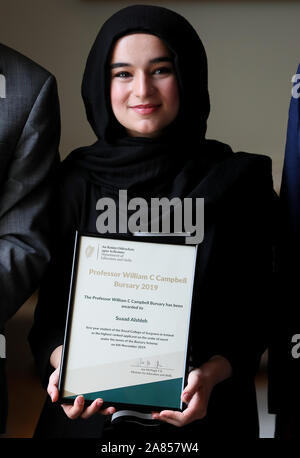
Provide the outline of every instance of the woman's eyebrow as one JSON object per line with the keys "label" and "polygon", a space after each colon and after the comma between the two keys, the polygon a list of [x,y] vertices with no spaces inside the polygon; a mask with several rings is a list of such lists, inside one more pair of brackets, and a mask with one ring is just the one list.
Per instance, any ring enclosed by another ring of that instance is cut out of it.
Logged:
{"label": "woman's eyebrow", "polygon": [[161,57],[158,57],[150,60],[149,62],[152,63],[165,62],[165,61],[169,62],[173,62],[173,59],[169,57],[165,56]]}
{"label": "woman's eyebrow", "polygon": [[110,65],[110,69],[112,69],[120,67],[127,67],[132,65],[128,63],[124,63],[120,62],[121,63],[116,62],[118,63],[114,63]]}
{"label": "woman's eyebrow", "polygon": [[[169,57],[165,56],[161,56],[163,57],[158,57],[150,60],[149,63],[170,62],[173,62],[173,59]],[[120,67],[128,67],[133,65],[129,63],[120,62],[117,62],[110,65],[110,69],[112,69]]]}

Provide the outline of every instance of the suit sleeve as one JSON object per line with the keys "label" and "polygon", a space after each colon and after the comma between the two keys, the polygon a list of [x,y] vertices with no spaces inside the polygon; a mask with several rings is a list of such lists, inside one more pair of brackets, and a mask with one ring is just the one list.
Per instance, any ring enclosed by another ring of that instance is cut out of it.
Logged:
{"label": "suit sleeve", "polygon": [[50,252],[49,248],[51,223],[50,208],[51,196],[54,185],[55,171],[59,161],[58,148],[60,129],[59,106],[56,83],[54,77],[50,75],[44,83],[37,97],[34,102],[12,156],[11,162],[4,181],[1,187],[0,202],[0,290],[1,294],[0,317],[0,328],[8,320],[37,288],[42,275],[50,258]]}

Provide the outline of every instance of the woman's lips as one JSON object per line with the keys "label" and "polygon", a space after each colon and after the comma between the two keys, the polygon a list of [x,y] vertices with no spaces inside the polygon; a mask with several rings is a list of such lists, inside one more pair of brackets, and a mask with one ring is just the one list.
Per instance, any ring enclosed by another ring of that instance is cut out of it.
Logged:
{"label": "woman's lips", "polygon": [[133,106],[131,108],[136,112],[143,115],[150,114],[156,111],[162,105],[158,104],[147,104],[143,105],[139,105]]}

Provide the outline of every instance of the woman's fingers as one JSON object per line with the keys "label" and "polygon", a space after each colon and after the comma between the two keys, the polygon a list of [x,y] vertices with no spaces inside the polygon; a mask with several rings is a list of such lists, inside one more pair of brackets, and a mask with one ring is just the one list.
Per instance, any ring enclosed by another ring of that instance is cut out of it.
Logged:
{"label": "woman's fingers", "polygon": [[152,418],[164,421],[178,427],[181,427],[190,423],[195,420],[204,418],[206,414],[207,404],[203,391],[200,387],[197,392],[191,398],[187,408],[183,412],[179,412],[170,410],[166,410],[159,412],[161,413],[155,412],[152,413]]}
{"label": "woman's fingers", "polygon": [[175,426],[181,426],[182,418],[182,412],[178,412],[169,410],[166,410],[159,413],[157,412],[153,412],[152,414],[152,418],[155,419],[167,422]]}
{"label": "woman's fingers", "polygon": [[85,409],[81,415],[81,418],[86,419],[90,417],[96,413],[99,412],[103,404],[103,400],[100,398],[98,398],[89,406]]}
{"label": "woman's fingers", "polygon": [[57,368],[51,375],[49,378],[49,382],[48,384],[47,391],[48,393],[51,398],[52,402],[56,402],[58,400],[59,394],[58,390],[59,372],[59,368]]}
{"label": "woman's fingers", "polygon": [[113,407],[109,407],[101,410],[104,401],[100,398],[96,399],[91,405],[84,409],[84,397],[80,394],[75,400],[73,405],[64,404],[62,405],[63,409],[66,414],[70,419],[74,420],[80,417],[83,419],[87,419],[97,413],[101,413],[103,415],[108,415],[112,414],[117,410]]}
{"label": "woman's fingers", "polygon": [[84,407],[84,398],[82,395],[78,396],[77,396],[75,400],[73,405],[63,404],[62,403],[62,407],[65,413],[69,418],[73,420],[78,418],[83,413]]}
{"label": "woman's fingers", "polygon": [[107,408],[106,408],[100,411],[101,414],[104,415],[110,415],[116,412],[116,409],[113,407],[109,407]]}
{"label": "woman's fingers", "polygon": [[207,403],[208,401],[202,388],[200,388],[194,395],[190,401],[187,408],[182,412],[182,417],[181,422],[183,426],[190,423],[193,421],[201,419],[205,417],[207,413]]}
{"label": "woman's fingers", "polygon": [[[104,415],[108,415],[112,414],[117,410],[113,407],[109,407],[101,410],[104,401],[100,398],[96,399],[92,404],[85,409],[84,406],[85,402],[84,397],[81,395],[76,397],[73,405],[66,404],[62,404],[62,407],[66,415],[71,419],[76,419],[80,417],[84,419],[88,419],[89,418],[96,413],[99,412]],[[52,402],[56,402],[59,397],[58,385],[59,379],[59,367],[52,372],[51,376],[50,374],[47,390],[48,393],[51,398]]]}
{"label": "woman's fingers", "polygon": [[112,414],[117,410],[113,407],[109,407],[101,410],[103,403],[103,399],[99,398],[98,398],[89,406],[85,409],[81,415],[81,418],[86,419],[90,418],[90,417],[96,413],[99,413],[103,415],[108,415]]}
{"label": "woman's fingers", "polygon": [[202,383],[202,378],[203,378],[201,369],[194,369],[194,370],[190,372],[187,385],[184,390],[182,394],[182,401],[186,403],[188,403],[193,396],[197,391],[201,385]]}

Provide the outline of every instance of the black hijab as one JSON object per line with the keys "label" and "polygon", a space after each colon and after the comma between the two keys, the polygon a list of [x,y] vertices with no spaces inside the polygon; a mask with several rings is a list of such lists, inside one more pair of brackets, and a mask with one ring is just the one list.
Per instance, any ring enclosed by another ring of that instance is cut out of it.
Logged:
{"label": "black hijab", "polygon": [[[203,176],[208,165],[220,156],[228,156],[232,150],[224,144],[205,140],[206,124],[210,109],[207,79],[207,62],[205,50],[199,36],[187,20],[177,13],[163,7],[146,5],[135,5],[120,10],[106,21],[98,34],[88,57],[82,84],[82,95],[85,105],[88,120],[98,138],[95,144],[77,149],[70,154],[65,162],[75,165],[88,174],[90,180],[98,184],[104,184],[127,190],[139,196],[161,195],[185,197],[189,194]],[[115,43],[120,37],[135,32],[149,33],[159,37],[170,50],[174,57],[174,64],[178,81],[180,96],[180,107],[178,116],[164,131],[163,135],[158,138],[130,137],[116,119],[111,109],[110,96],[110,72],[109,67],[111,52]]]}

